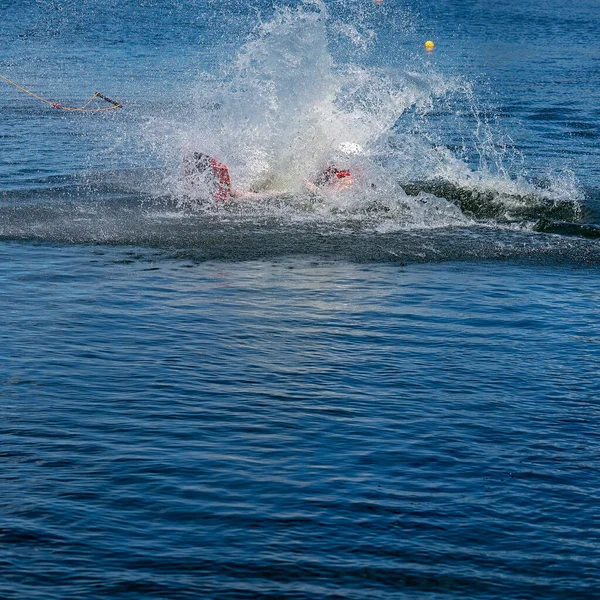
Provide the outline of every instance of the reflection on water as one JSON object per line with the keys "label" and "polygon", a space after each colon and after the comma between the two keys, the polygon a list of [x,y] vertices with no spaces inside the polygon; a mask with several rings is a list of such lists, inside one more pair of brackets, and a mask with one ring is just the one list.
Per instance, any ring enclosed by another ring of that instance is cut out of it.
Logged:
{"label": "reflection on water", "polygon": [[168,259],[162,251],[4,244],[0,266],[3,352],[1,426],[5,507],[2,535],[11,569],[0,585],[4,597],[62,597],[66,592],[101,598],[176,595],[180,597],[378,597],[419,592],[435,597],[521,595],[585,596],[592,593],[600,532],[595,525],[597,452],[597,361],[598,309],[590,300],[600,294],[589,269],[518,267],[494,263],[407,266],[305,261],[192,263],[187,259]]}

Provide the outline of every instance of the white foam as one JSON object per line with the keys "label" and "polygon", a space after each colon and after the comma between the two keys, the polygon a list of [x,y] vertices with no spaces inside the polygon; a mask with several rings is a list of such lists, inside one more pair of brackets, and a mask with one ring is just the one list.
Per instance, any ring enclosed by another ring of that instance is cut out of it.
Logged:
{"label": "white foam", "polygon": [[[480,117],[472,87],[464,78],[451,77],[411,64],[404,69],[373,68],[366,57],[376,35],[368,27],[343,20],[341,14],[331,15],[321,0],[311,0],[296,8],[277,8],[271,21],[260,23],[241,47],[234,62],[222,65],[218,76],[202,74],[195,92],[196,109],[187,115],[175,115],[173,119],[150,127],[153,147],[163,154],[165,164],[171,166],[162,191],[170,191],[186,208],[194,208],[203,191],[186,189],[180,165],[184,154],[197,150],[214,156],[229,166],[235,188],[283,194],[280,198],[229,209],[247,215],[267,214],[293,220],[330,222],[351,220],[377,231],[419,227],[445,227],[472,223],[454,203],[431,194],[407,196],[401,187],[404,182],[440,180],[466,190],[491,193],[507,219],[521,210],[524,204],[581,200],[574,179],[558,177],[543,191],[517,173],[510,173],[505,160],[507,145],[497,139],[489,122]],[[463,123],[473,123],[469,142],[480,158],[477,170],[444,145],[434,120],[428,118],[440,105],[447,108],[448,97],[468,114]],[[357,185],[353,191],[337,194],[324,194],[316,201],[308,196],[302,181],[313,179],[330,162],[340,162],[357,174]],[[348,39],[356,51],[340,57],[331,51],[332,40]],[[336,151],[343,142],[355,144],[365,151],[344,157]],[[407,128],[400,127],[398,119],[410,114]],[[198,210],[215,210],[215,206],[203,207]]]}

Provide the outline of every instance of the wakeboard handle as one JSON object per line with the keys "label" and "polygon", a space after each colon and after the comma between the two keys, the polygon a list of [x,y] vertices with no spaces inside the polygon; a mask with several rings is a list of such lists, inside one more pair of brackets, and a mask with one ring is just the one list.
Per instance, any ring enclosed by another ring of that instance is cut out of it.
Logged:
{"label": "wakeboard handle", "polygon": [[116,107],[121,107],[123,106],[119,103],[111,99],[99,92],[96,92],[96,96],[97,96]]}

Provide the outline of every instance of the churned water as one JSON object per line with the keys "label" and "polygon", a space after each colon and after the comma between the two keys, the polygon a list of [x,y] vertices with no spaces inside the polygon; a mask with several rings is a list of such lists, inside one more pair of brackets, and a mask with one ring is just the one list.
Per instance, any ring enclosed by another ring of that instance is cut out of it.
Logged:
{"label": "churned water", "polygon": [[[68,1],[0,3],[0,74],[51,102],[77,107],[97,91],[124,104],[122,109],[101,113],[63,112],[0,80],[0,457],[0,595],[4,598],[596,598],[600,584],[599,450],[600,172],[600,10],[595,0],[522,2],[339,1]],[[181,161],[193,150],[213,155],[229,166],[235,188],[255,193],[254,198],[217,205],[186,181]],[[314,194],[304,184],[332,162],[351,169],[356,183],[348,190]],[[338,149],[351,142],[361,149],[350,157]],[[428,38],[437,44],[429,53],[422,46]]]}

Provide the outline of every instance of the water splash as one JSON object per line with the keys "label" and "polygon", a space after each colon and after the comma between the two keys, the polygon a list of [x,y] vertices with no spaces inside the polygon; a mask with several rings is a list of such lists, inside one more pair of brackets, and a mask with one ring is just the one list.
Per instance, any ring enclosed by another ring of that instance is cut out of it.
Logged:
{"label": "water splash", "polygon": [[[228,164],[235,187],[258,192],[269,191],[277,200],[235,208],[236,213],[277,212],[293,219],[334,221],[342,216],[364,222],[367,229],[379,219],[376,229],[465,225],[482,220],[533,227],[537,218],[579,219],[582,196],[572,178],[555,177],[544,185],[528,181],[519,168],[522,160],[495,126],[493,115],[479,108],[472,85],[464,77],[443,75],[413,56],[401,69],[378,65],[370,57],[379,41],[363,5],[347,0],[329,8],[322,0],[306,0],[295,7],[278,7],[270,20],[260,21],[232,61],[224,62],[215,73],[203,73],[194,94],[194,109],[156,127],[156,122],[146,129],[170,169],[165,186],[184,206],[197,206],[199,198],[186,187],[180,166],[184,155],[197,150],[209,154]],[[351,193],[321,195],[318,199],[309,197],[303,182],[312,180],[329,164],[340,163],[356,172],[357,184]],[[348,140],[360,145],[365,152],[352,158],[340,156],[335,149]]]}

